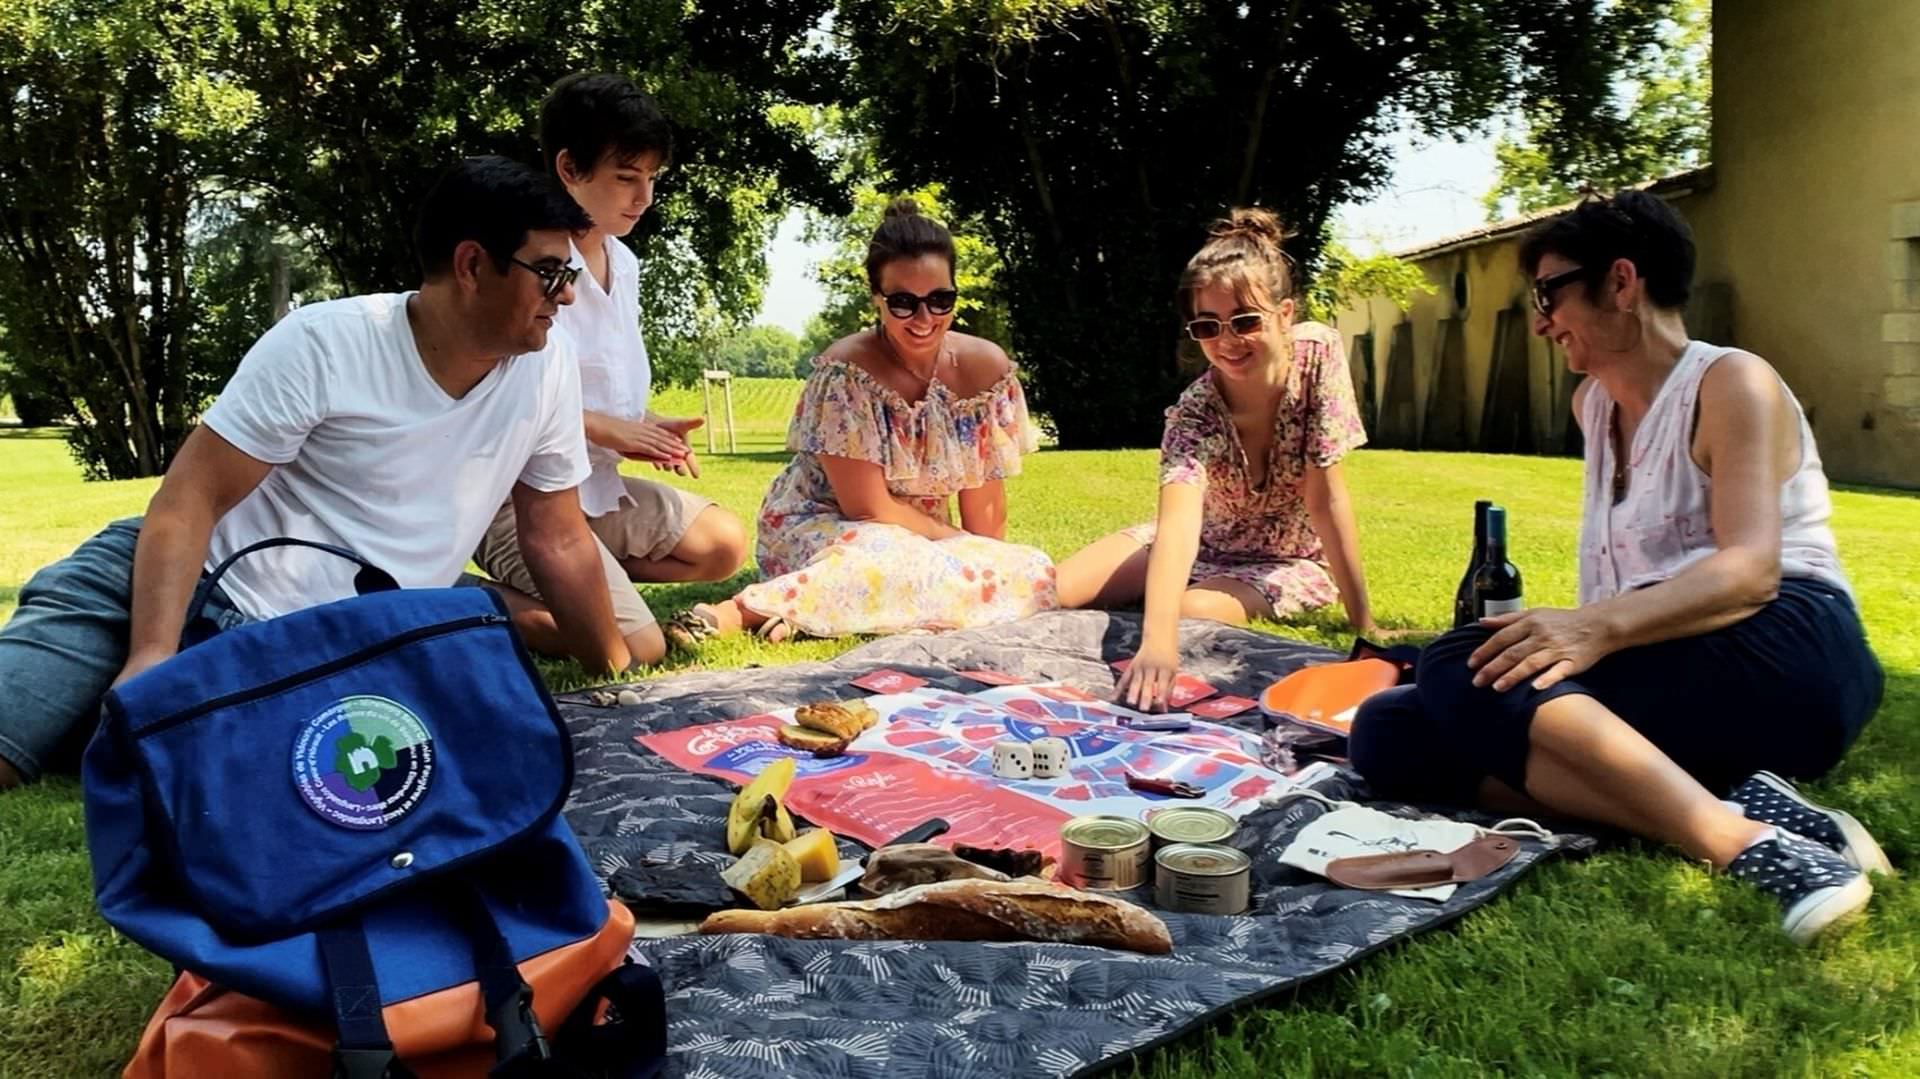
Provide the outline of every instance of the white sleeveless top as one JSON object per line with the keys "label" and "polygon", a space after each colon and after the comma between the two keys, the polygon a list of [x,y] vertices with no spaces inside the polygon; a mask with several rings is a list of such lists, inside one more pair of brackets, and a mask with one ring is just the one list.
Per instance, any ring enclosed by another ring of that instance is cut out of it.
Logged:
{"label": "white sleeveless top", "polygon": [[[1584,507],[1580,543],[1579,599],[1583,605],[1666,580],[1718,549],[1709,514],[1711,481],[1690,455],[1700,386],[1710,366],[1733,349],[1693,340],[1659,390],[1629,449],[1626,496],[1616,505],[1612,494],[1615,458],[1611,433],[1615,403],[1604,387],[1596,382],[1586,393],[1578,415],[1585,435]],[[1801,463],[1781,487],[1782,577],[1815,577],[1853,595],[1836,553],[1828,486],[1810,428],[1796,398],[1782,383],[1800,429]]]}

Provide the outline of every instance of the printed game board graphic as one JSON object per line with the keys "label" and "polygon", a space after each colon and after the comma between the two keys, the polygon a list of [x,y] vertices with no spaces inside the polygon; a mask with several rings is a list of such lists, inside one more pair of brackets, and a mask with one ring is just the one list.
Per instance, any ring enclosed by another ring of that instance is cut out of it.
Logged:
{"label": "printed game board graphic", "polygon": [[[1058,856],[1058,826],[1074,816],[1105,813],[1135,818],[1166,803],[1208,805],[1240,817],[1292,782],[1260,764],[1257,735],[1198,720],[1185,732],[1144,732],[1122,728],[1119,719],[1140,714],[1065,686],[1022,685],[993,688],[971,695],[926,689],[867,698],[882,720],[855,740],[842,757],[819,760],[777,742],[778,725],[791,722],[792,710],[640,737],[641,744],[687,770],[744,783],[778,756],[798,757],[798,773],[786,801],[790,809],[821,826],[878,845],[932,817],[944,817],[953,828],[940,842],[1037,848]],[[1067,774],[1053,779],[1006,780],[992,776],[991,745],[1006,737],[1028,741],[1047,736],[1062,738],[1071,750]],[[1131,790],[1125,784],[1127,773],[1186,782],[1207,792],[1200,800],[1173,799]]]}

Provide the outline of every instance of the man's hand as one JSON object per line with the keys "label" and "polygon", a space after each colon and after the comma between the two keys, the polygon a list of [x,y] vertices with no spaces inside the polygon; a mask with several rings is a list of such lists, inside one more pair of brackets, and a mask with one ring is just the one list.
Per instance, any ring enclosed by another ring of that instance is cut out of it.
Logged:
{"label": "man's hand", "polygon": [[141,652],[130,654],[119,673],[112,682],[112,688],[116,688],[123,683],[150,668],[172,657],[175,653],[170,651],[146,650]]}
{"label": "man's hand", "polygon": [[1468,667],[1476,671],[1473,684],[1503,692],[1531,678],[1533,687],[1544,690],[1569,677],[1584,672],[1613,650],[1608,632],[1600,620],[1581,610],[1539,608],[1482,619],[1480,624],[1498,630],[1468,658]]}

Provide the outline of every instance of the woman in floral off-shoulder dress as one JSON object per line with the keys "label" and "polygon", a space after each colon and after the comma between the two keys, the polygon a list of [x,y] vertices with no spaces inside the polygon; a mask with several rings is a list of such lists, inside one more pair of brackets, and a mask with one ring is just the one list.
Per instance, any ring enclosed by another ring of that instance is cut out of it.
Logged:
{"label": "woman in floral off-shoulder dress", "polygon": [[994,343],[950,330],[957,296],[953,281],[953,244],[946,229],[903,200],[890,208],[868,248],[867,271],[881,323],[835,342],[817,359],[789,429],[788,446],[796,454],[762,500],[756,554],[765,579],[719,604],[698,604],[672,620],[668,638],[686,649],[703,639],[744,629],[776,641],[797,632],[814,637],[953,629],[1007,622],[1057,606],[1053,564],[1044,551],[1005,542],[1005,478],[1019,474],[1021,456],[1038,446],[1014,366]]}

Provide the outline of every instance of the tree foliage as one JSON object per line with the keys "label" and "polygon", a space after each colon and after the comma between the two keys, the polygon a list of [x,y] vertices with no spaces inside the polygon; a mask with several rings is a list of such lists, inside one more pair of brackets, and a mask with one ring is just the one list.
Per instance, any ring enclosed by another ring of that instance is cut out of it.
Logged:
{"label": "tree foliage", "polygon": [[1416,294],[1435,292],[1434,287],[1417,265],[1384,252],[1363,257],[1331,235],[1331,229],[1322,241],[1320,263],[1311,281],[1304,290],[1302,314],[1307,319],[1330,322],[1349,304],[1365,297],[1376,296],[1388,299],[1403,311],[1407,310]]}
{"label": "tree foliage", "polygon": [[164,468],[200,407],[190,375],[202,310],[190,286],[190,225],[236,132],[255,118],[248,96],[217,75],[219,52],[236,40],[237,28],[226,0],[182,0],[159,6],[127,0],[47,0],[0,7],[0,243],[0,315],[14,377],[24,380],[76,420],[68,439],[88,476],[153,475]]}
{"label": "tree foliage", "polygon": [[811,322],[803,342],[810,358],[839,338],[873,324],[877,317],[864,267],[868,245],[889,204],[899,197],[912,197],[923,214],[943,222],[953,234],[955,242],[955,284],[960,294],[955,325],[959,330],[1005,344],[1007,340],[1007,310],[997,288],[1002,260],[985,236],[984,223],[976,216],[958,215],[945,197],[943,185],[933,182],[913,190],[886,192],[867,182],[854,191],[852,213],[834,218],[815,216],[809,223],[808,240],[831,242],[832,252],[813,269],[827,296],[823,308]]}
{"label": "tree foliage", "polygon": [[434,178],[460,155],[494,152],[536,161],[535,111],[552,81],[576,69],[624,71],[651,90],[675,124],[680,163],[659,186],[657,208],[629,240],[643,259],[643,312],[659,373],[667,380],[692,378],[705,348],[759,309],[765,243],[787,206],[797,200],[837,213],[847,205],[830,163],[781,110],[836,94],[833,61],[806,42],[831,0],[641,0],[615,5],[488,0],[412,0],[401,8],[368,0],[169,0],[25,0],[0,7],[0,177],[9,189],[0,211],[0,309],[14,369],[57,395],[79,421],[69,437],[90,475],[157,474],[234,361],[247,331],[268,317],[252,296],[202,294],[261,270],[256,254],[201,240],[236,240],[234,207],[323,282],[350,293],[402,289],[419,281],[410,235],[416,205]]}
{"label": "tree foliage", "polygon": [[712,353],[710,366],[745,377],[791,378],[802,361],[802,342],[793,333],[780,326],[757,324],[735,332],[722,339]]}
{"label": "tree foliage", "polygon": [[1611,191],[1702,164],[1711,152],[1711,14],[1709,0],[1675,0],[1670,20],[1660,23],[1653,43],[1629,55],[1619,74],[1621,92],[1607,104],[1608,123],[1579,126],[1575,133],[1562,133],[1567,108],[1551,97],[1534,100],[1496,145],[1496,183],[1483,199],[1490,221],[1566,203],[1588,190]]}
{"label": "tree foliage", "polygon": [[1292,252],[1310,274],[1320,263],[1322,227],[1332,206],[1382,184],[1389,163],[1382,137],[1409,116],[1431,132],[1457,131],[1529,101],[1548,97],[1562,104],[1570,132],[1588,120],[1603,124],[1613,65],[1647,45],[1667,0],[1378,0],[1365,4],[1214,0],[841,0],[836,20],[852,59],[849,87],[859,128],[871,137],[877,166],[889,183],[906,188],[939,181],[957,214],[979,218],[1005,264],[998,277],[1035,407],[1050,417],[1063,444],[1086,447],[1150,443],[1159,437],[1160,410],[1178,389],[1173,288],[1207,221],[1235,204],[1273,207],[1299,232]]}

